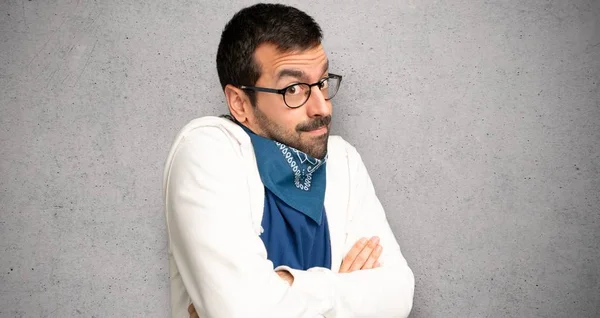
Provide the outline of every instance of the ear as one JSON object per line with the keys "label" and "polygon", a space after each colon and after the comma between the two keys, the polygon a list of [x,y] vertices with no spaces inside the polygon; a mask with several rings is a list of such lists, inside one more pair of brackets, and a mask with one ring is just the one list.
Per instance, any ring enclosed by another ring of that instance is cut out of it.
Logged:
{"label": "ear", "polygon": [[224,91],[230,112],[235,118],[238,122],[243,123],[247,122],[249,117],[251,113],[251,105],[249,100],[246,94],[240,89],[229,84],[226,86]]}

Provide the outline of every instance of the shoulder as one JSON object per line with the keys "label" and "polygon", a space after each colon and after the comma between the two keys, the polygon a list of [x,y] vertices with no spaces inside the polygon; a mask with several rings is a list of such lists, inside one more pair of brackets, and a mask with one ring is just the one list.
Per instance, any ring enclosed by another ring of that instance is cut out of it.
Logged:
{"label": "shoulder", "polygon": [[174,165],[179,165],[183,164],[187,165],[200,164],[208,166],[225,165],[240,158],[240,150],[244,144],[249,143],[249,138],[245,132],[236,124],[228,119],[214,116],[207,116],[192,120],[179,130],[172,144],[167,158],[165,163],[164,180],[168,180],[168,176]]}
{"label": "shoulder", "polygon": [[249,138],[242,128],[230,120],[225,118],[213,116],[208,116],[194,119],[187,123],[177,134],[171,147],[169,159],[181,148],[188,147],[202,148],[203,151],[211,151],[211,148],[220,148],[215,150],[223,150],[229,146],[236,148],[245,143],[249,142]]}
{"label": "shoulder", "polygon": [[244,131],[236,124],[230,120],[225,118],[213,116],[207,116],[194,119],[187,123],[178,133],[172,146],[175,147],[182,141],[186,139],[195,139],[208,137],[212,138],[216,138],[224,141],[227,140],[235,141],[241,143],[248,139]]}
{"label": "shoulder", "polygon": [[333,176],[333,171],[337,171],[336,176],[340,177],[342,173],[346,175],[347,180],[352,184],[356,183],[359,180],[363,180],[368,174],[364,163],[362,157],[354,146],[339,136],[330,136],[328,147],[328,170],[331,166],[332,174]]}
{"label": "shoulder", "polygon": [[345,159],[350,162],[354,162],[357,158],[361,158],[358,152],[354,146],[340,136],[336,135],[329,136],[328,145],[328,154],[329,160],[338,161],[336,160]]}

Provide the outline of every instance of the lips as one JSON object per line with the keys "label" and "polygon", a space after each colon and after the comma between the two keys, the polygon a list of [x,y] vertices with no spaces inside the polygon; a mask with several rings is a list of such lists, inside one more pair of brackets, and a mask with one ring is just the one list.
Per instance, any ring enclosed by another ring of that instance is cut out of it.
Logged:
{"label": "lips", "polygon": [[326,133],[328,129],[328,127],[326,126],[321,126],[315,129],[305,131],[312,134],[313,134]]}
{"label": "lips", "polygon": [[[298,131],[306,132],[310,132],[317,131],[323,129],[323,128],[328,129],[331,121],[331,117],[329,116],[328,116],[316,119],[309,124],[303,126],[298,128]],[[318,125],[317,128],[313,126]]]}

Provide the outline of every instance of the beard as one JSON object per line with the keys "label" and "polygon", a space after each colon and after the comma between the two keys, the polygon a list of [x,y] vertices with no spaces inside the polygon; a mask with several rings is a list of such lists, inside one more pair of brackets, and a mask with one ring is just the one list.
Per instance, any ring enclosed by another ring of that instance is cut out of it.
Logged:
{"label": "beard", "polygon": [[[327,153],[327,146],[329,134],[329,125],[331,121],[331,116],[317,117],[313,119],[297,125],[294,129],[287,129],[268,119],[264,113],[255,106],[254,111],[258,125],[268,138],[286,145],[301,151],[314,158],[319,159],[323,159]],[[318,136],[309,136],[301,133],[318,129],[325,126],[327,129],[326,133]]]}

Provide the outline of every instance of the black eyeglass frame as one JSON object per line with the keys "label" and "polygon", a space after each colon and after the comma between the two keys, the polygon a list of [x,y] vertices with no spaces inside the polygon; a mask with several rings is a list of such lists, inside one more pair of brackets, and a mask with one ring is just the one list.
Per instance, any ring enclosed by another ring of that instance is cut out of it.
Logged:
{"label": "black eyeglass frame", "polygon": [[[325,100],[330,100],[336,96],[342,81],[342,76],[340,75],[329,73],[328,76],[315,83],[311,84],[307,83],[295,83],[287,86],[281,89],[277,89],[261,87],[240,85],[239,88],[243,90],[250,90],[254,91],[270,93],[274,93],[282,95],[284,102],[286,106],[293,109],[301,107],[309,100],[312,92],[312,87],[320,85],[326,80],[333,79],[338,79],[338,86],[337,90],[334,95],[329,98],[325,98]],[[285,92],[291,87],[295,86],[297,85],[306,85],[309,87],[308,94],[305,100],[302,104],[293,107],[289,106],[285,98]]]}

